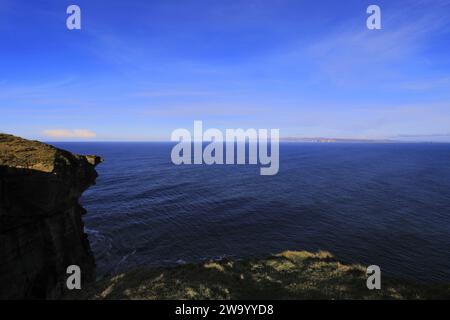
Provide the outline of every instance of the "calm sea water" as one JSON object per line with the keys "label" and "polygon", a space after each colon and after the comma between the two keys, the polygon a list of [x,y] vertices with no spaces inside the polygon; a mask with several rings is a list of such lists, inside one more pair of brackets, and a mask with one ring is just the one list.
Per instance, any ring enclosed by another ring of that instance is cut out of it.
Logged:
{"label": "calm sea water", "polygon": [[280,173],[275,176],[260,176],[258,166],[174,166],[170,160],[171,143],[58,143],[57,146],[82,154],[96,154],[104,157],[105,162],[97,167],[99,174],[97,185],[90,188],[83,196],[82,203],[88,212],[84,219],[96,260],[100,276],[142,265],[161,266],[227,257],[238,258],[259,257],[287,250],[328,250],[344,261],[379,265],[385,274],[422,281],[450,282],[450,144],[282,144],[280,151]]}

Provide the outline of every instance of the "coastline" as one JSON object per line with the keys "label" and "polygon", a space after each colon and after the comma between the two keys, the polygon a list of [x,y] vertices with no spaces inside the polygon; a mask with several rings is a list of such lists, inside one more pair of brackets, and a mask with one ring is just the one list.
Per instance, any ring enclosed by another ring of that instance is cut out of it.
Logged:
{"label": "coastline", "polygon": [[257,299],[292,300],[342,300],[355,299],[359,300],[446,299],[450,299],[450,285],[430,285],[418,284],[383,276],[381,290],[369,290],[366,285],[366,267],[358,264],[346,264],[341,262],[328,252],[321,251],[314,253],[303,251],[287,251],[264,259],[212,261],[198,264],[189,264],[166,268],[149,268],[143,267],[109,277],[91,284],[81,291],[68,293],[63,299],[114,300],[251,300]]}
{"label": "coastline", "polygon": [[[0,252],[3,282],[10,284],[10,291],[2,290],[1,297],[15,299],[137,299],[141,300],[164,299],[325,299],[450,299],[450,284],[420,284],[383,276],[381,290],[368,290],[367,285],[367,268],[359,264],[346,264],[328,252],[286,251],[266,258],[237,260],[228,259],[168,267],[141,267],[95,281],[96,265],[84,227],[82,217],[87,212],[78,202],[83,192],[96,182],[97,174],[94,167],[103,160],[96,156],[82,156],[35,141],[31,141],[8,135],[0,135],[0,148],[3,152],[0,158],[1,179],[0,190],[0,215],[1,221],[0,236],[7,240]],[[70,291],[65,288],[67,265],[80,265],[84,271],[82,289]]]}

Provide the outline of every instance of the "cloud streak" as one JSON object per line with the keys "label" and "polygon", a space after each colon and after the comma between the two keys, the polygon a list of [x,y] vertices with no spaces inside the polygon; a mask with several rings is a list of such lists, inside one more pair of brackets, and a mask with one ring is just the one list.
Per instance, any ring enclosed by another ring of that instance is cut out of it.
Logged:
{"label": "cloud streak", "polygon": [[90,130],[84,129],[76,129],[72,130],[64,129],[48,129],[50,130],[45,130],[41,133],[47,137],[52,138],[73,139],[73,138],[88,139],[94,138],[96,137],[96,133]]}
{"label": "cloud streak", "polygon": [[417,65],[417,55],[427,46],[427,42],[431,35],[448,32],[449,24],[448,17],[439,11],[444,6],[448,6],[449,2],[444,1],[438,5],[433,6],[427,11],[417,10],[422,8],[418,3],[416,9],[420,14],[414,11],[409,11],[409,15],[398,9],[383,11],[383,29],[379,31],[372,31],[360,28],[361,24],[360,19],[346,24],[344,29],[325,37],[314,43],[307,48],[307,54],[315,63],[321,75],[340,85],[358,85],[370,83],[382,83],[387,80],[396,82],[402,76],[408,78],[412,75],[408,71],[406,75],[404,69],[409,71],[413,65]]}

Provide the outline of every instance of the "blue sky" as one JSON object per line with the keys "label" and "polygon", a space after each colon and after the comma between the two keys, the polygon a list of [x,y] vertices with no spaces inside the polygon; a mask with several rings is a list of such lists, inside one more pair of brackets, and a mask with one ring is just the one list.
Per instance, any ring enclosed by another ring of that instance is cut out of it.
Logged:
{"label": "blue sky", "polygon": [[[450,141],[450,0],[366,1],[233,0],[221,1],[186,0],[134,1],[64,0],[50,1],[0,0],[0,131],[40,140],[168,140],[172,131],[178,127],[192,128],[194,120],[203,120],[205,128],[279,128],[283,137],[385,138]],[[367,30],[366,25],[366,8],[371,4],[380,5],[382,12],[382,30]],[[66,27],[66,9],[72,3],[81,7],[82,30],[69,31]]]}

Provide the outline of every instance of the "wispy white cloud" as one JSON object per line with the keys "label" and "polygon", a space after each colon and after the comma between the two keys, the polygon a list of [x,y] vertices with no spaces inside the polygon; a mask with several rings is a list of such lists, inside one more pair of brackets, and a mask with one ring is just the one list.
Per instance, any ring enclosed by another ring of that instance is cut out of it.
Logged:
{"label": "wispy white cloud", "polygon": [[20,85],[9,85],[8,81],[2,79],[2,88],[0,88],[0,99],[13,99],[34,98],[42,96],[50,96],[59,90],[63,89],[70,85],[74,82],[74,77],[67,77],[52,81],[37,83],[32,83]]}
{"label": "wispy white cloud", "polygon": [[214,92],[208,91],[183,90],[162,90],[158,91],[142,91],[134,93],[133,96],[142,97],[173,97],[194,96],[207,96],[214,95]]}
{"label": "wispy white cloud", "polygon": [[84,129],[76,129],[72,130],[66,129],[48,129],[50,130],[45,130],[42,132],[44,136],[51,138],[74,139],[72,138],[89,139],[94,138],[96,137],[96,133],[90,130]]}
{"label": "wispy white cloud", "polygon": [[410,81],[406,81],[402,83],[399,84],[399,87],[407,90],[418,91],[423,91],[433,89],[446,89],[450,92],[450,77],[439,77],[437,78],[432,78],[420,80]]}
{"label": "wispy white cloud", "polygon": [[[307,54],[317,66],[318,76],[321,80],[327,79],[341,85],[376,83],[384,83],[388,81],[396,81],[403,76],[400,67],[408,64],[409,59],[425,47],[429,36],[442,32],[448,32],[449,26],[448,17],[438,10],[440,7],[428,7],[435,10],[427,10],[419,16],[399,10],[383,10],[383,29],[375,31],[365,29],[365,25],[361,19],[345,25],[346,27],[318,40],[307,48]],[[442,6],[447,6],[449,2],[443,2]],[[415,58],[414,63],[418,62]]]}

